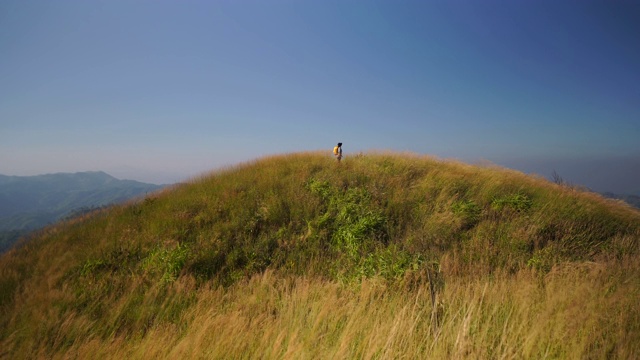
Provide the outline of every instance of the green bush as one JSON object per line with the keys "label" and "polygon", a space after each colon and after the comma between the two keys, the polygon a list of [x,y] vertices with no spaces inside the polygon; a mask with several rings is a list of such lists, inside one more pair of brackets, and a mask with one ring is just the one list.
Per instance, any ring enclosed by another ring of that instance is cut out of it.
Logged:
{"label": "green bush", "polygon": [[531,199],[525,194],[519,193],[515,194],[512,194],[500,197],[494,198],[491,205],[493,209],[499,211],[505,208],[510,208],[518,212],[522,212],[526,211],[530,209],[533,203]]}
{"label": "green bush", "polygon": [[189,249],[187,245],[183,244],[179,244],[172,249],[168,248],[159,247],[153,250],[146,258],[143,263],[143,269],[153,274],[160,274],[160,281],[164,283],[173,282],[177,278],[185,264],[189,255]]}
{"label": "green bush", "polygon": [[481,208],[472,200],[462,200],[453,203],[452,208],[453,213],[460,217],[462,221],[463,228],[467,229],[472,227],[476,225],[480,220],[481,214]]}

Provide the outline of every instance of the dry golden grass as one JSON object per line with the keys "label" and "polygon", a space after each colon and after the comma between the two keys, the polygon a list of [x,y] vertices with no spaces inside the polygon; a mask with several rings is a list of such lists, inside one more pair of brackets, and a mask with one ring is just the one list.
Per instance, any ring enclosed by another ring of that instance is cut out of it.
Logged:
{"label": "dry golden grass", "polygon": [[[489,280],[451,281],[438,293],[435,307],[431,302],[429,284],[404,283],[391,285],[379,279],[368,279],[355,286],[346,286],[334,282],[312,278],[280,276],[270,270],[226,289],[200,290],[194,305],[182,315],[179,324],[153,327],[143,338],[126,339],[118,336],[107,342],[92,340],[74,344],[56,356],[63,358],[98,356],[102,358],[267,359],[378,359],[464,358],[475,359],[500,358],[509,359],[536,358],[615,358],[632,359],[640,353],[639,334],[640,304],[628,294],[638,294],[640,290],[640,274],[635,264],[586,263],[559,265],[543,279],[533,271],[523,270],[514,275],[500,274]],[[172,285],[187,292],[194,286],[185,278]],[[439,313],[438,321],[434,321],[434,311]]]}
{"label": "dry golden grass", "polygon": [[504,169],[474,166],[408,154],[373,153],[345,158],[340,164],[316,152],[269,157],[212,173],[145,199],[52,227],[0,259],[0,358],[261,359],[421,359],[425,358],[516,359],[631,359],[640,357],[640,270],[639,264],[640,216],[638,211],[594,195]]}

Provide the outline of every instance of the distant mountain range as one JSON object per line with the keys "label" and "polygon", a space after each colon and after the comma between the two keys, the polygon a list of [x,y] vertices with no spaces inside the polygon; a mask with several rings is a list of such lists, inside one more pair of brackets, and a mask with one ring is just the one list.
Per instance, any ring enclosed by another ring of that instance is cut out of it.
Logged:
{"label": "distant mountain range", "polygon": [[33,176],[10,176],[0,175],[0,252],[6,250],[21,236],[29,232],[60,220],[71,215],[80,213],[112,204],[122,202],[161,189],[161,185],[150,184],[129,180],[120,180],[102,172],[82,172],[78,173],[61,173]]}
{"label": "distant mountain range", "polygon": [[609,192],[604,192],[606,193],[602,193],[602,195],[608,198],[614,199],[621,200],[629,204],[630,205],[640,209],[640,196],[636,195],[618,194],[611,193]]}

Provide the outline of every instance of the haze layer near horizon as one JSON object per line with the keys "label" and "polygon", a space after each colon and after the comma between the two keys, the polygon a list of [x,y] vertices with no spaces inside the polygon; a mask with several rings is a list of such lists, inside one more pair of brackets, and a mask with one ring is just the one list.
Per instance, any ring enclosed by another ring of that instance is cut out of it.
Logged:
{"label": "haze layer near horizon", "polygon": [[8,1],[0,4],[0,173],[14,175],[103,170],[117,177],[159,183],[179,181],[216,168],[270,154],[330,148],[340,140],[346,155],[373,148],[410,151],[473,162],[484,160],[549,177],[553,169],[569,181],[603,191],[640,192],[640,48],[640,4],[629,1],[444,2],[274,1],[187,1]]}

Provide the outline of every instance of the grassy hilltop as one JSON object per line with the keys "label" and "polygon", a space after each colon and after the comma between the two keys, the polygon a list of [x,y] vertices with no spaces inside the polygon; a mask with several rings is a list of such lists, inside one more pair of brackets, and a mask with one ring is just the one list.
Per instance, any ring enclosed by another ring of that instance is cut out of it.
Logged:
{"label": "grassy hilltop", "polygon": [[147,197],[142,201],[114,207],[49,228],[0,258],[0,358],[196,358],[219,359],[252,358],[282,359],[419,358],[640,358],[640,212],[622,204],[505,169],[480,167],[406,154],[369,154],[347,157],[339,164],[322,153],[301,153],[266,158],[223,170]]}

